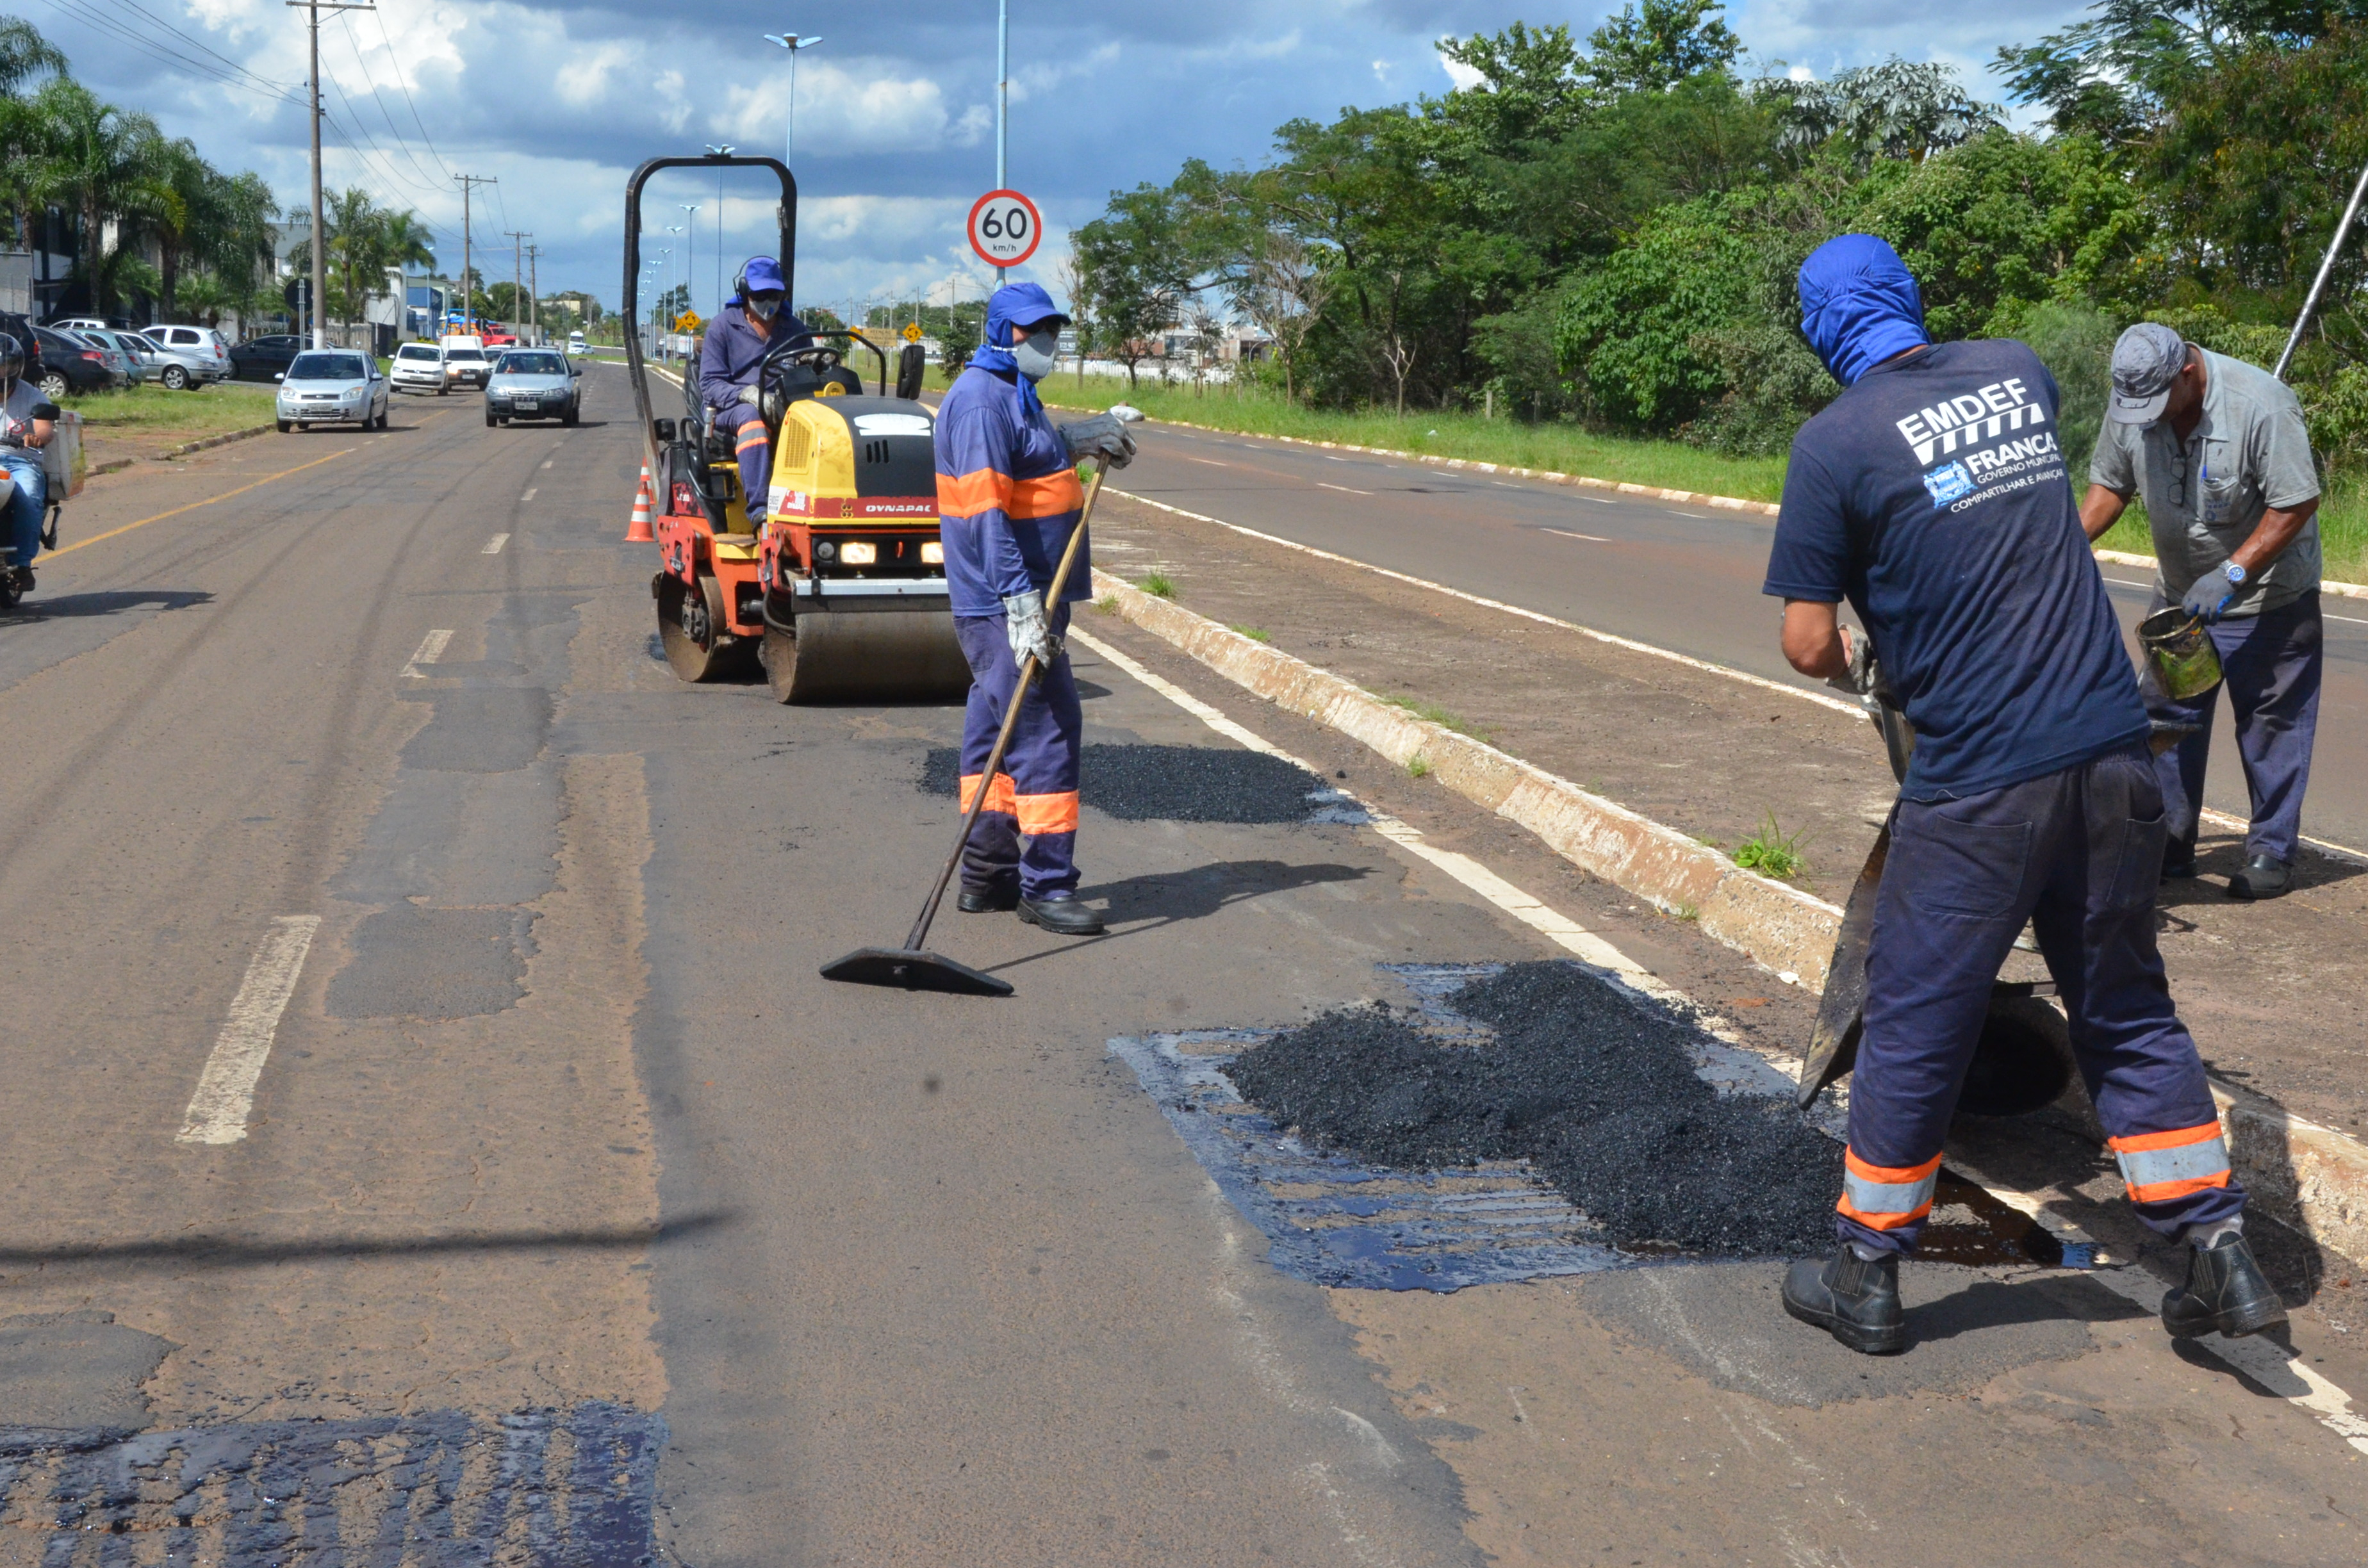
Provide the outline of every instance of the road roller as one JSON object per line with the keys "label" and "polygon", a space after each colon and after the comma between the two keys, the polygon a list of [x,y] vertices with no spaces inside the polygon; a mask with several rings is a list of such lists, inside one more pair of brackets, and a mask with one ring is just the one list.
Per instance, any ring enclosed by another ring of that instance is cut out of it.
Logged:
{"label": "road roller", "polygon": [[[715,155],[650,159],[628,181],[623,318],[629,367],[660,513],[655,523],[662,566],[651,581],[661,642],[672,670],[685,681],[708,682],[760,667],[780,702],[961,698],[972,678],[954,633],[937,515],[932,412],[917,400],[926,362],[918,344],[902,345],[891,389],[889,356],[860,335],[840,330],[780,340],[759,362],[759,403],[775,455],[765,527],[751,528],[730,435],[719,429],[687,368],[679,416],[656,415],[643,357],[637,301],[641,189],[653,174],[669,167],[769,169],[781,187],[780,259],[785,278],[793,278],[796,192],[791,171],[771,158]],[[862,351],[877,361],[877,390],[869,392],[848,359]]]}

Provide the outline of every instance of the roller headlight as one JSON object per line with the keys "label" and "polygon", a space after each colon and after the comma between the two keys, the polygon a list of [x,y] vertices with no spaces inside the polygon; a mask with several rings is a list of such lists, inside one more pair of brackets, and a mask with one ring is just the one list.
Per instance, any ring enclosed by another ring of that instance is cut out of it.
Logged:
{"label": "roller headlight", "polygon": [[834,559],[837,553],[837,547],[832,541],[824,540],[817,543],[814,548],[814,552],[818,560],[828,561]]}
{"label": "roller headlight", "polygon": [[939,540],[930,540],[922,542],[920,549],[920,559],[924,564],[936,565],[942,565],[944,561],[944,551],[942,542]]}
{"label": "roller headlight", "polygon": [[857,566],[868,566],[875,563],[877,559],[877,547],[874,543],[860,541],[850,541],[841,546],[840,558],[843,563]]}

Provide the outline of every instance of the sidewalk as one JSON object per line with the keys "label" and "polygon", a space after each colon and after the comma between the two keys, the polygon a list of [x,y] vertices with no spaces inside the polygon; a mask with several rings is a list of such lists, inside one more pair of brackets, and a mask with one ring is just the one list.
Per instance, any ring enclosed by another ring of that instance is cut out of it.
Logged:
{"label": "sidewalk", "polygon": [[[1874,731],[1859,716],[1669,659],[1633,651],[1112,495],[1103,500],[1096,519],[1098,565],[1133,582],[1156,569],[1173,582],[1178,603],[1386,697],[1395,698],[1645,816],[1731,852],[1772,820],[1778,835],[1794,835],[1806,863],[1793,883],[1832,903],[1842,902],[1895,793]],[[2165,891],[2160,908],[2163,951],[2181,1008],[2214,1073],[2304,1117],[2356,1136],[2368,1135],[2368,867],[2310,853],[2297,865],[2297,891],[2275,903],[2243,904],[2221,890],[2240,861],[2240,839],[2208,828],[2201,847],[2203,880]]]}

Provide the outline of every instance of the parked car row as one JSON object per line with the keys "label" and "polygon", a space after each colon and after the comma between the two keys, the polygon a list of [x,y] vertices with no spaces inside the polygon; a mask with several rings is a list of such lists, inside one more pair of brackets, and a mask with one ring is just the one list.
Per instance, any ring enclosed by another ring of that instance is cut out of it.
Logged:
{"label": "parked car row", "polygon": [[41,390],[50,397],[143,384],[153,379],[173,391],[224,380],[232,373],[232,351],[214,328],[165,324],[138,330],[112,326],[93,318],[71,318],[33,327],[42,363]]}

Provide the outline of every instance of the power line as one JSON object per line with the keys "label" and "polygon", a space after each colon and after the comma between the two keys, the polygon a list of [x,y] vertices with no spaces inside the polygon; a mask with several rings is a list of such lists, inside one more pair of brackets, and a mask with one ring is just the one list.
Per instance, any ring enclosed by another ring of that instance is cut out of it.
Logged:
{"label": "power line", "polygon": [[394,63],[397,81],[411,109],[413,118],[419,130],[422,140],[439,165],[449,169],[449,161],[443,159],[428,133],[409,87],[385,24],[382,12],[374,10],[372,14],[376,18],[391,59]]}
{"label": "power line", "polygon": [[305,102],[292,87],[270,82],[243,70],[229,70],[176,51],[80,0],[51,0],[61,12],[167,65],[176,66],[215,81],[302,108]]}
{"label": "power line", "polygon": [[381,92],[375,73],[369,64],[348,12],[340,17],[350,50],[370,87],[371,97],[397,145],[412,167],[429,180],[431,187],[439,188],[449,171],[440,168],[431,171],[422,164],[404,135],[396,125]]}

